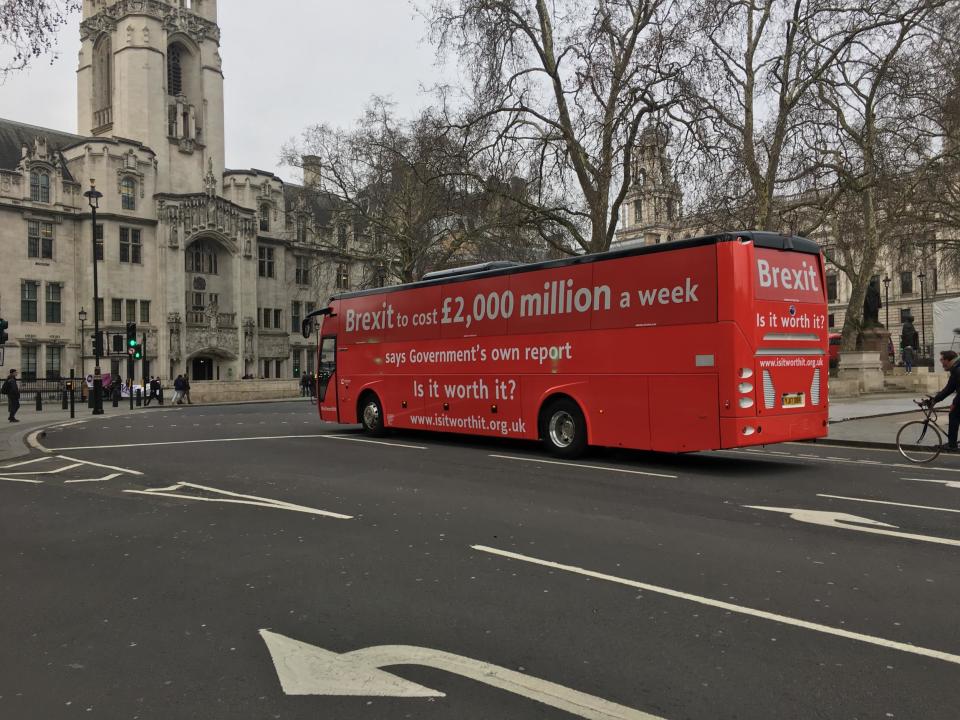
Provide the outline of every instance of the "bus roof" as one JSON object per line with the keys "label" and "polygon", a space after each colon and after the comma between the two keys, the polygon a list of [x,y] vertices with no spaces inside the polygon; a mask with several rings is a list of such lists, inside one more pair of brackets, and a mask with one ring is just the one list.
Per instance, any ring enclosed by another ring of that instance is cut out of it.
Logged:
{"label": "bus roof", "polygon": [[537,270],[590,263],[625,257],[671,251],[726,242],[751,241],[758,247],[814,254],[820,254],[820,247],[816,242],[800,236],[790,236],[764,231],[743,231],[739,232],[724,232],[661,244],[640,246],[535,263],[513,265],[489,268],[496,263],[485,263],[467,267],[429,273],[424,279],[417,282],[338,294],[331,297],[331,301],[355,298],[376,294],[396,292],[408,289],[426,287],[482,278],[501,276]]}

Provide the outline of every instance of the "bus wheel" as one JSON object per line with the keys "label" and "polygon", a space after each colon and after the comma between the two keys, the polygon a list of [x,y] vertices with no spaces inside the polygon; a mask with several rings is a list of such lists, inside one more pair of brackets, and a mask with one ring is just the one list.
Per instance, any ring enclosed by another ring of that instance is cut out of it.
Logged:
{"label": "bus wheel", "polygon": [[586,447],[587,441],[586,425],[583,414],[577,404],[573,401],[565,398],[556,400],[549,405],[542,414],[541,435],[548,450],[556,456],[566,458],[575,458],[582,454]]}
{"label": "bus wheel", "polygon": [[376,395],[372,393],[368,393],[361,402],[359,416],[364,431],[371,436],[379,437],[385,434],[383,415],[381,405]]}

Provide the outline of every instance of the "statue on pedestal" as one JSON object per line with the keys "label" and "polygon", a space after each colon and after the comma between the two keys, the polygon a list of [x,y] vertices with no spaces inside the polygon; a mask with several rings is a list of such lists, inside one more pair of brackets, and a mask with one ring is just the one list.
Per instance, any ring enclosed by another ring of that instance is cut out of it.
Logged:
{"label": "statue on pedestal", "polygon": [[919,350],[919,335],[913,324],[914,317],[908,315],[902,327],[900,345],[901,349],[909,346],[915,350]]}
{"label": "statue on pedestal", "polygon": [[882,306],[877,279],[872,279],[866,291],[863,309],[863,328],[882,327],[879,321],[879,311]]}

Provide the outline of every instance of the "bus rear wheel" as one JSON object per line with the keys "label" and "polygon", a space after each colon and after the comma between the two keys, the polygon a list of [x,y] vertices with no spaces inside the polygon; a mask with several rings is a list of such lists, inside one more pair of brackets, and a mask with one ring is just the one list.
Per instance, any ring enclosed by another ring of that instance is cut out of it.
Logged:
{"label": "bus rear wheel", "polygon": [[579,407],[574,401],[567,398],[562,398],[552,402],[546,407],[541,416],[541,436],[548,451],[555,456],[563,458],[575,458],[583,453],[587,445],[587,435],[585,419]]}
{"label": "bus rear wheel", "polygon": [[380,437],[384,435],[385,431],[382,407],[379,400],[376,395],[372,393],[368,393],[362,399],[359,405],[359,419],[364,431],[369,435],[376,437]]}

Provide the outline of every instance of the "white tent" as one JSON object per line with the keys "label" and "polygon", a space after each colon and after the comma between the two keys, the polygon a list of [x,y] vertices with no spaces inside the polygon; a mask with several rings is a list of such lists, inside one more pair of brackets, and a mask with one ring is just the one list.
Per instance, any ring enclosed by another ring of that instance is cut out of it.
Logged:
{"label": "white tent", "polygon": [[937,358],[942,350],[954,350],[960,353],[960,297],[935,301],[933,305],[933,357]]}

